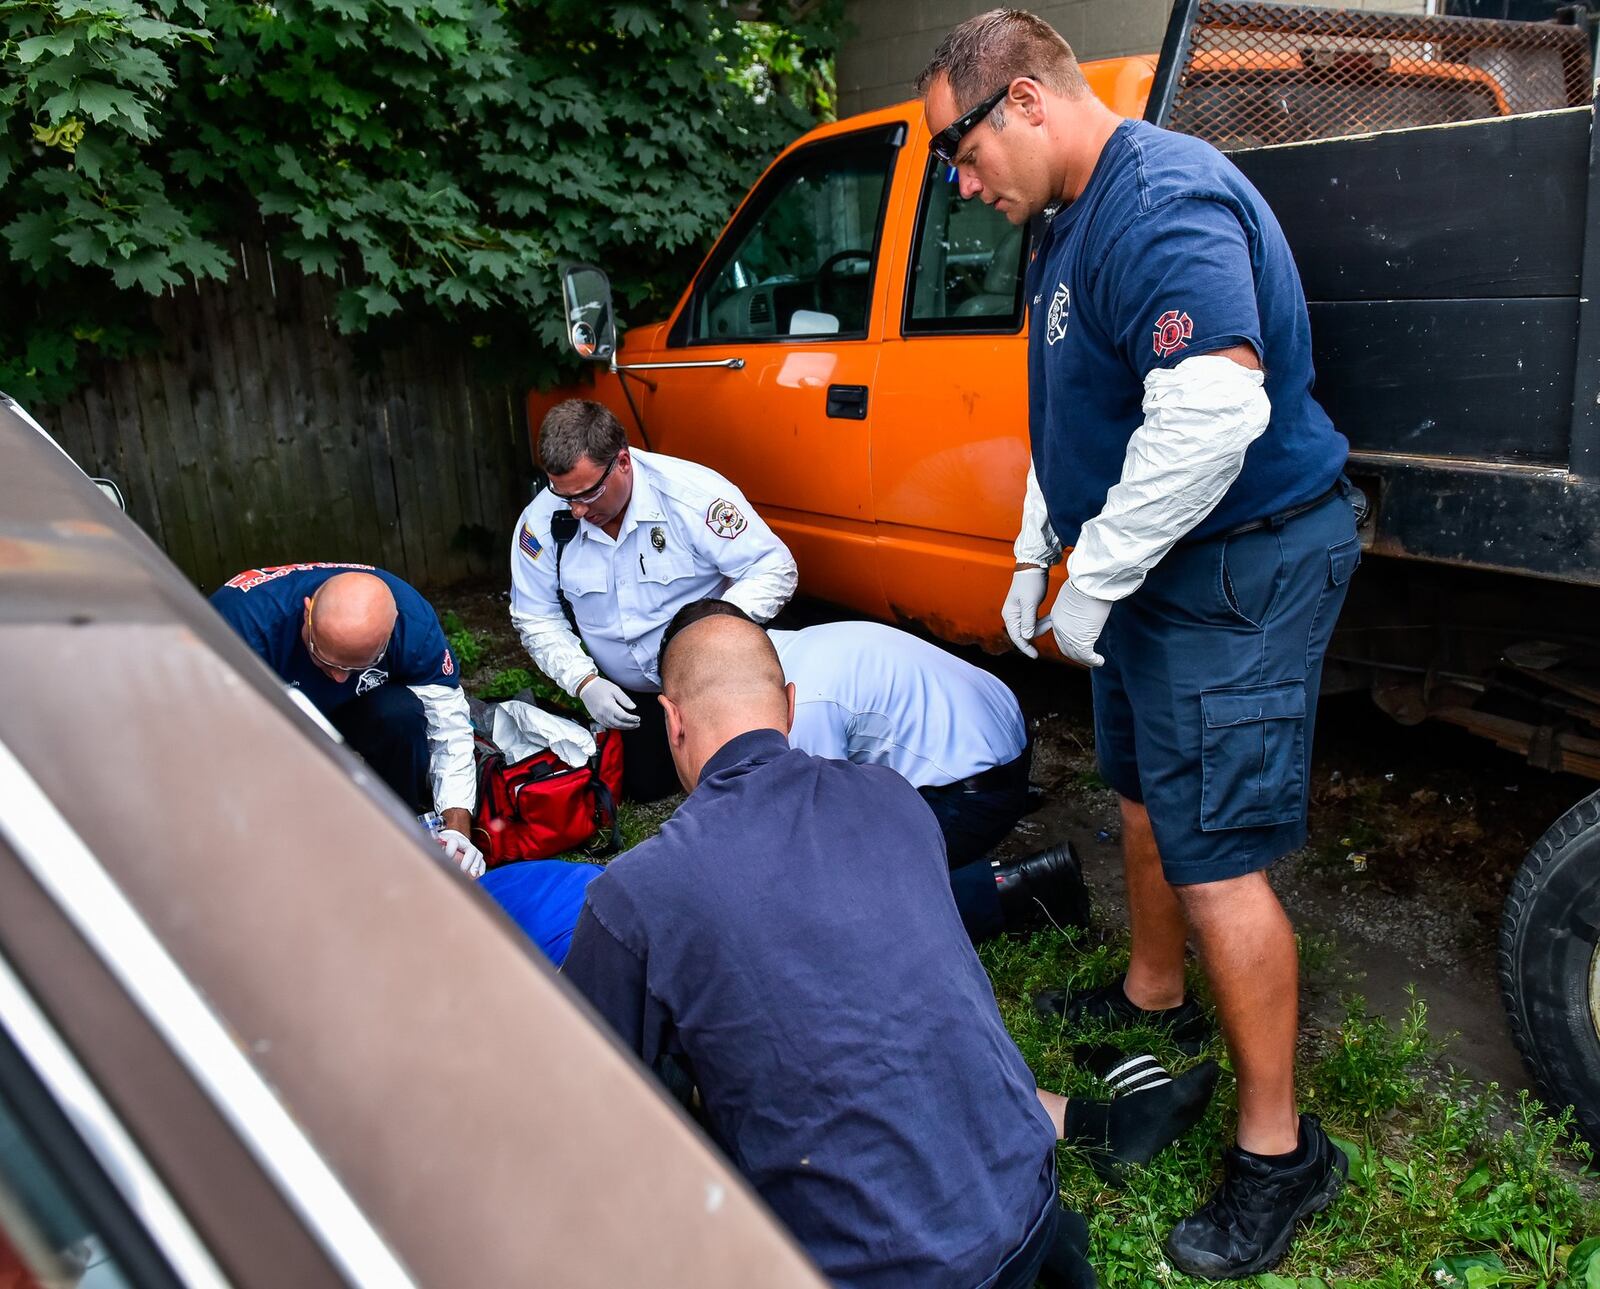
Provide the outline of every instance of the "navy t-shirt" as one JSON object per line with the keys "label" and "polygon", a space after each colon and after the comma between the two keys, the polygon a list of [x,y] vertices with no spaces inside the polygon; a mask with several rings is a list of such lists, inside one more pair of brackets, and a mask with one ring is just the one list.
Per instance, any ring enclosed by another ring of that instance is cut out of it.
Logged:
{"label": "navy t-shirt", "polygon": [[[391,680],[409,686],[432,685],[459,686],[457,667],[433,607],[409,584],[389,573],[369,565],[350,563],[306,563],[245,570],[212,594],[211,603],[246,642],[285,682],[300,689],[325,714]],[[305,602],[327,579],[349,570],[370,573],[382,579],[393,593],[399,614],[385,652],[375,665],[338,683],[321,671],[309,655],[301,636]]]}
{"label": "navy t-shirt", "polygon": [[701,1093],[710,1133],[834,1283],[858,1289],[908,1289],[983,1283],[1024,1241],[1055,1199],[1054,1130],[1036,1099],[1034,1080],[999,1016],[991,986],[956,914],[939,826],[915,789],[890,769],[811,757],[770,729],[737,736],[710,759],[697,788],[657,836],[617,859],[591,884],[563,971],[647,1065],[668,1054],[685,1057]]}
{"label": "navy t-shirt", "polygon": [[1076,543],[1082,525],[1101,511],[1110,488],[1120,479],[1129,438],[1143,422],[1144,379],[1153,368],[1170,368],[1191,357],[1248,343],[1261,359],[1272,414],[1266,431],[1248,448],[1242,472],[1216,508],[1191,532],[1196,538],[1272,515],[1329,491],[1344,465],[1349,445],[1311,394],[1314,380],[1309,321],[1297,270],[1276,217],[1248,180],[1209,143],[1142,122],[1124,121],[1109,140],[1082,194],[1048,221],[1030,266],[1029,399],[1033,459],[1053,530],[1064,545]]}

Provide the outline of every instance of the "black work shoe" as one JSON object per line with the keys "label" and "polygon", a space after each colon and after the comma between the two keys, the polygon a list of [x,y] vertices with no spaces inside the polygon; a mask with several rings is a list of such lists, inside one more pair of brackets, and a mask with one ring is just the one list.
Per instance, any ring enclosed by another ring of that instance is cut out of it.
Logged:
{"label": "black work shoe", "polygon": [[1024,930],[1046,921],[1061,929],[1087,929],[1090,918],[1090,903],[1079,860],[1070,843],[1062,843],[1010,865],[996,865],[993,872],[1006,931]]}
{"label": "black work shoe", "polygon": [[1114,1091],[1110,1102],[1087,1101],[1077,1097],[1069,1098],[1062,1139],[1083,1150],[1098,1176],[1113,1184],[1121,1184],[1126,1167],[1145,1164],[1192,1129],[1206,1111],[1221,1073],[1216,1061],[1207,1060],[1174,1078],[1152,1055],[1125,1056],[1117,1053],[1110,1068],[1096,1070]]}
{"label": "black work shoe", "polygon": [[1155,1010],[1141,1009],[1127,998],[1122,975],[1104,986],[1072,992],[1057,990],[1042,991],[1034,997],[1035,1010],[1042,1018],[1062,1020],[1073,1025],[1094,1022],[1113,1030],[1141,1026],[1167,1031],[1178,1048],[1189,1055],[1197,1055],[1213,1033],[1211,1024],[1197,1003],[1188,999],[1177,1007]]}
{"label": "black work shoe", "polygon": [[1349,1165],[1343,1153],[1330,1140],[1314,1116],[1300,1116],[1300,1144],[1305,1159],[1287,1167],[1275,1167],[1234,1147],[1224,1153],[1224,1179],[1210,1201],[1195,1213],[1179,1222],[1167,1238],[1166,1253],[1173,1264],[1192,1276],[1214,1280],[1246,1277],[1272,1269],[1288,1252],[1297,1222],[1328,1207],[1341,1187]]}

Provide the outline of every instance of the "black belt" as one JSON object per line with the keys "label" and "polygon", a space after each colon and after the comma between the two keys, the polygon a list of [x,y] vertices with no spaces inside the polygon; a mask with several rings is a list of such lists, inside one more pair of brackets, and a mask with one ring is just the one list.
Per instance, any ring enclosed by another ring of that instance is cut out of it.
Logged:
{"label": "black belt", "polygon": [[1239,524],[1217,532],[1207,534],[1195,541],[1211,541],[1230,538],[1264,529],[1279,529],[1290,520],[1325,504],[1336,496],[1348,495],[1352,485],[1342,475],[1327,491],[1312,499],[1263,518]]}
{"label": "black belt", "polygon": [[1030,767],[1033,747],[1031,732],[1022,752],[1011,761],[992,767],[966,778],[955,781],[953,785],[967,792],[981,792],[1005,786],[1014,778],[1018,764],[1022,764],[1025,778]]}

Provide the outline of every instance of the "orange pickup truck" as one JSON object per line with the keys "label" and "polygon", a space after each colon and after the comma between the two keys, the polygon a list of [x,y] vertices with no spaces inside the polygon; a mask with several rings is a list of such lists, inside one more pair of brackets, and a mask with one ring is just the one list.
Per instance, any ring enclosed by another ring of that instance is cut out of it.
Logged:
{"label": "orange pickup truck", "polygon": [[[961,201],[943,166],[932,162],[919,103],[909,102],[820,127],[786,149],[749,193],[667,321],[627,331],[624,371],[600,371],[593,396],[613,408],[638,444],[710,465],[736,482],[796,554],[804,592],[880,618],[919,621],[944,639],[1004,645],[998,610],[1007,582],[1028,460],[1023,275],[1026,233],[980,203]],[[1094,91],[1124,115],[1140,114],[1157,60],[1143,56],[1084,65]],[[599,331],[576,315],[609,310],[609,291],[599,271],[569,273],[569,318]],[[529,424],[536,428],[556,394],[530,396]]]}

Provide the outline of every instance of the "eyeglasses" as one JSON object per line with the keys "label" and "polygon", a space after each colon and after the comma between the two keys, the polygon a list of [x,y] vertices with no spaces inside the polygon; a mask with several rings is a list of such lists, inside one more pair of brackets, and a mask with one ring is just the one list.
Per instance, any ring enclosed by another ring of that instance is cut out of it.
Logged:
{"label": "eyeglasses", "polygon": [[948,126],[930,138],[929,147],[931,154],[946,164],[953,165],[962,140],[1006,97],[1013,82],[1021,77],[1015,77],[1003,86]]}
{"label": "eyeglasses", "polygon": [[361,665],[353,666],[327,659],[319,653],[314,643],[313,618],[315,599],[314,594],[307,608],[306,618],[305,645],[314,662],[326,668],[352,674],[365,671],[378,665],[385,657],[389,646],[388,640],[372,660]]}
{"label": "eyeglasses", "polygon": [[552,487],[548,490],[558,499],[567,503],[587,506],[597,500],[604,491],[609,477],[620,459],[620,452],[613,457],[596,483],[589,488],[579,493],[569,495],[558,492]]}

